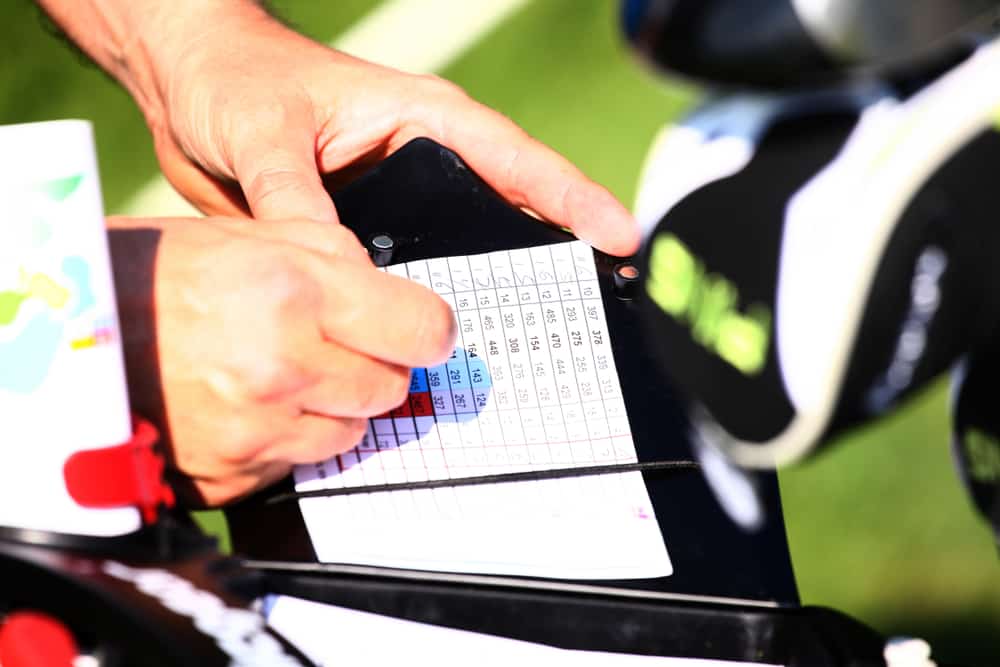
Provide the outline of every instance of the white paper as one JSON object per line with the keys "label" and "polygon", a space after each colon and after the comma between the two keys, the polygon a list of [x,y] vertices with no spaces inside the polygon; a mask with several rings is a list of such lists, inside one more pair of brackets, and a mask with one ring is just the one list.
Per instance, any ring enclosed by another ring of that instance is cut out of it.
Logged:
{"label": "white paper", "polygon": [[99,536],[119,535],[139,529],[140,521],[136,508],[86,509],[76,504],[67,492],[61,471],[68,456],[78,450],[112,446],[128,441],[131,434],[128,396],[91,126],[83,120],[0,126],[0,446],[6,459],[0,460],[0,525]]}
{"label": "white paper", "polygon": [[[295,468],[297,491],[637,461],[614,359],[591,249],[579,241],[528,249],[419,261],[387,268],[437,291],[454,309],[460,333],[456,351],[445,365],[414,371],[409,402],[392,413],[370,420],[368,433],[356,449],[319,464]],[[430,570],[591,579],[645,578],[671,575],[672,567],[640,472],[610,475],[302,500],[300,506],[319,560]]]}
{"label": "white paper", "polygon": [[769,667],[761,663],[754,663],[640,655],[562,649],[546,645],[409,621],[287,597],[280,597],[273,603],[267,623],[320,666],[347,665],[433,665],[437,667],[509,667],[513,665],[543,665],[550,667],[620,666],[627,667]]}

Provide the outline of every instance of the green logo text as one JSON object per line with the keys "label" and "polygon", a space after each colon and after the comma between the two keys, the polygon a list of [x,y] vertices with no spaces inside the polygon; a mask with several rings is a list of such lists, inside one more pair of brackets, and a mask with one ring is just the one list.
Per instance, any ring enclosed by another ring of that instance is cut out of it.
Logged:
{"label": "green logo text", "polygon": [[965,433],[963,444],[968,464],[968,470],[972,479],[981,483],[995,483],[1000,482],[1000,442],[994,437],[977,429],[970,429]]}
{"label": "green logo text", "polygon": [[756,375],[765,366],[770,333],[771,315],[766,305],[752,304],[744,314],[738,310],[739,293],[736,287],[727,279],[716,274],[709,274],[685,245],[672,234],[659,234],[653,242],[646,290],[653,301],[666,313],[679,322],[689,326],[694,340],[746,375]]}

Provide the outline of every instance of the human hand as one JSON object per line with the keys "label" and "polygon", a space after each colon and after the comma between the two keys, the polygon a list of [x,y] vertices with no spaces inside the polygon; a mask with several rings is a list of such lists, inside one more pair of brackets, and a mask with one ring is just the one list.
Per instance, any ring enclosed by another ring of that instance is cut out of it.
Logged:
{"label": "human hand", "polygon": [[368,417],[387,411],[404,401],[409,387],[409,367],[439,364],[453,351],[455,323],[449,306],[427,288],[374,269],[356,238],[343,226],[307,221],[268,221],[112,218],[108,221],[133,409],[159,423],[181,494],[198,503],[218,506],[287,475],[292,464],[318,461],[354,446],[362,438]]}
{"label": "human hand", "polygon": [[321,173],[342,181],[381,159],[415,137],[427,136],[453,149],[503,197],[554,224],[571,228],[579,237],[608,252],[623,255],[636,251],[639,232],[626,210],[607,190],[591,181],[561,156],[533,139],[503,116],[473,101],[457,87],[439,78],[406,74],[349,57],[300,36],[258,11],[245,11],[220,22],[162,70],[163,114],[148,114],[161,167],[169,180],[182,194],[207,213],[279,219],[290,216],[335,222],[337,214],[321,182]]}

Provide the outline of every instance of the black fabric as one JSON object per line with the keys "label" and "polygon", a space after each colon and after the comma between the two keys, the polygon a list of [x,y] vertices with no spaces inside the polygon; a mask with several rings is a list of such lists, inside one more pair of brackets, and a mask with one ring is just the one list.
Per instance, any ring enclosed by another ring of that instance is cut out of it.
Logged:
{"label": "black fabric", "polygon": [[816,40],[804,25],[790,0],[625,0],[622,5],[623,28],[634,49],[654,65],[671,73],[694,78],[715,86],[784,89],[805,89],[823,86],[835,86],[851,80],[895,80],[905,90],[910,82],[919,79],[924,84],[932,73],[951,66],[982,41],[982,34],[992,31],[990,17],[997,13],[996,3],[986,0],[977,8],[966,8],[968,20],[941,33],[940,38],[915,48],[888,50],[881,59],[851,60],[832,52]]}
{"label": "black fabric", "polygon": [[[952,365],[960,356],[995,336],[997,319],[1000,314],[1000,268],[994,255],[1000,244],[1000,227],[996,223],[1000,202],[993,165],[1000,163],[1000,133],[984,132],[944,164],[917,193],[894,228],[873,279],[830,431],[830,435],[888,410]],[[876,395],[886,387],[886,377],[897,358],[908,320],[913,323],[915,270],[922,256],[940,255],[947,263],[937,282],[938,304],[926,325],[915,329],[924,332],[926,340],[909,383],[887,402]]]}
{"label": "black fabric", "polygon": [[631,16],[626,16],[626,31],[637,50],[657,65],[671,71],[718,84],[764,86],[797,86],[831,78],[837,67],[816,43],[800,22],[789,0],[707,0],[652,2],[627,3],[633,5],[648,5],[647,9],[631,8]]}
{"label": "black fabric", "polygon": [[[641,302],[647,326],[649,346],[658,357],[661,367],[690,397],[695,397],[732,436],[751,442],[765,442],[782,432],[795,413],[783,386],[773,330],[778,317],[775,302],[785,211],[789,198],[834,157],[855,122],[853,116],[841,115],[791,119],[777,124],[763,140],[751,162],[737,175],[711,183],[689,195],[666,214],[651,238],[670,233],[684,243],[704,266],[705,274],[714,274],[732,282],[739,291],[738,307],[741,311],[756,303],[765,304],[772,313],[766,366],[756,375],[745,374],[693,339],[690,325],[663,312],[645,293]],[[648,266],[651,243],[643,250],[643,263]]]}

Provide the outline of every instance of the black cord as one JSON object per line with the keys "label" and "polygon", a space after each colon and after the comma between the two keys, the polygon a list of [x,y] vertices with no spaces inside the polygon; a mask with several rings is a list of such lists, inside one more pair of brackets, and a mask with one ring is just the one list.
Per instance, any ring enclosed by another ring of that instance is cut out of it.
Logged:
{"label": "black cord", "polygon": [[269,505],[297,499],[341,496],[407,490],[416,490],[517,482],[590,476],[631,472],[674,472],[700,469],[700,465],[694,460],[662,460],[658,461],[563,468],[495,474],[447,479],[416,481],[341,488],[282,493],[269,498],[264,502]]}

